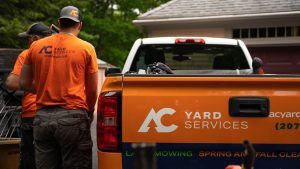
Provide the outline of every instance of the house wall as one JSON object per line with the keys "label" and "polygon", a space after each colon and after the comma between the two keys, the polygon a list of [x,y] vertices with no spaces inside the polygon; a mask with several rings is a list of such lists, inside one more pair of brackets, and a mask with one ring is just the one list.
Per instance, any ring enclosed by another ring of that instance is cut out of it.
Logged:
{"label": "house wall", "polygon": [[[219,21],[211,22],[213,21],[200,22],[194,21],[189,23],[187,22],[161,23],[157,23],[149,24],[142,26],[143,31],[148,34],[148,37],[155,37],[178,36],[204,36],[211,37],[228,38],[232,38],[232,29],[241,28],[252,28],[269,27],[292,26],[300,26],[299,18],[300,16],[288,16],[290,17],[268,18],[260,18],[240,20],[233,20]],[[267,38],[243,39],[247,45],[256,46],[270,46],[274,45],[278,46],[282,45],[299,44],[300,42],[300,37],[291,37],[289,38],[275,38]]]}
{"label": "house wall", "polygon": [[216,37],[220,37],[225,38],[226,36],[226,30],[223,28],[179,28],[175,29],[154,29],[148,32],[148,35],[151,37],[159,37],[176,36],[197,36]]}
{"label": "house wall", "polygon": [[100,91],[103,85],[105,78],[105,68],[101,67],[99,67],[98,72],[98,90]]}
{"label": "house wall", "polygon": [[[269,27],[292,26],[300,26],[299,16],[287,16],[289,17],[267,18],[261,18],[242,20],[230,20],[219,22],[214,22],[210,21],[201,23],[193,21],[195,22],[186,23],[188,22],[174,23],[160,23],[150,24],[143,26],[143,30],[147,33],[149,37],[183,36],[200,36],[227,38],[232,38],[232,29],[252,28]],[[266,70],[266,72],[271,74],[276,73],[283,74],[300,74],[300,36],[296,37],[268,38],[250,38],[242,39],[248,47],[251,55],[254,57],[260,57],[263,59]]]}

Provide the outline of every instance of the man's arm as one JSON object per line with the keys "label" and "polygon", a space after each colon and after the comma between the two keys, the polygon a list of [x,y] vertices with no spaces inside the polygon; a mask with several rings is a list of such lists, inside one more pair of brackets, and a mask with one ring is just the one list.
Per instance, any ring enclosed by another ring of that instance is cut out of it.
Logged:
{"label": "man's arm", "polygon": [[20,75],[22,67],[24,63],[25,58],[28,50],[24,50],[24,51],[20,53],[14,65],[14,67],[12,71],[9,75],[7,79],[6,80],[5,84],[7,88],[7,89],[15,91],[20,89]]}
{"label": "man's arm", "polygon": [[32,69],[30,65],[24,64],[22,68],[20,79],[20,88],[24,90],[25,91],[31,92],[32,93],[36,93],[35,86],[34,88],[33,82],[33,78]]}
{"label": "man's arm", "polygon": [[8,89],[14,91],[19,90],[20,88],[20,84],[19,86],[20,80],[19,76],[16,75],[11,73],[6,80],[5,84],[7,88]]}
{"label": "man's arm", "polygon": [[94,107],[97,99],[97,95],[98,77],[98,72],[93,72],[95,73],[86,73],[85,85],[86,99],[86,100],[88,107],[89,110],[88,111],[90,117],[93,118]]}

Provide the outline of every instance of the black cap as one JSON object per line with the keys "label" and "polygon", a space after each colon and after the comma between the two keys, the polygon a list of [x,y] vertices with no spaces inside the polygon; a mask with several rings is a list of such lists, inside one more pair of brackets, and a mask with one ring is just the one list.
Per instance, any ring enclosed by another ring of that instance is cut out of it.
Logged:
{"label": "black cap", "polygon": [[26,32],[25,32],[18,34],[18,36],[23,37],[29,37],[37,35],[47,36],[51,34],[51,30],[50,32],[49,27],[41,23],[35,23],[31,25]]}
{"label": "black cap", "polygon": [[81,20],[80,16],[81,14],[78,8],[77,8],[73,6],[67,6],[63,8],[62,9],[60,13],[60,18],[58,19],[64,19],[62,18],[70,19],[76,22],[80,22]]}

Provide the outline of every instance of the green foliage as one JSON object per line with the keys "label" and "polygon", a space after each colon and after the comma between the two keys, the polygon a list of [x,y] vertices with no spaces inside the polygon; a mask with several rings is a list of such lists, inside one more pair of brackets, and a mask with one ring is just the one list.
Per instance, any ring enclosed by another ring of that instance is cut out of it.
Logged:
{"label": "green foliage", "polygon": [[158,6],[163,3],[165,3],[170,0],[87,0],[83,1],[73,0],[25,0],[5,0],[0,3],[0,47],[17,48],[26,48],[26,44],[20,40],[17,35],[19,33],[27,30],[28,26],[35,22],[42,22],[49,26],[51,23],[57,24],[57,20],[61,8],[68,5],[72,5],[78,7],[82,12],[83,16],[84,26],[80,35],[81,38],[93,44],[95,47],[99,58],[108,62],[114,65],[122,67],[129,51],[134,41],[139,37],[143,36],[140,30],[133,25],[132,22],[138,15],[135,11],[139,11],[143,13]]}

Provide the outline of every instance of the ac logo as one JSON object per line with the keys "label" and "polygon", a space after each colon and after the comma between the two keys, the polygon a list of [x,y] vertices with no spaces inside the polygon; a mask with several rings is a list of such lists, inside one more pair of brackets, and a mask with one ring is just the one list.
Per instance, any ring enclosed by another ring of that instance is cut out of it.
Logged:
{"label": "ac logo", "polygon": [[52,54],[52,46],[44,46],[40,51],[39,53],[42,53],[44,51],[45,54]]}
{"label": "ac logo", "polygon": [[150,127],[148,127],[150,123],[153,120],[155,122],[156,126],[155,128],[157,132],[165,133],[172,132],[176,130],[178,126],[173,124],[169,126],[166,126],[161,123],[161,120],[164,115],[172,115],[176,112],[174,109],[170,108],[164,108],[160,110],[156,113],[153,108],[152,108],[149,113],[145,120],[139,129],[138,132],[148,132],[148,131]]}
{"label": "ac logo", "polygon": [[77,17],[78,15],[78,11],[74,10],[71,10],[69,14],[72,16]]}

